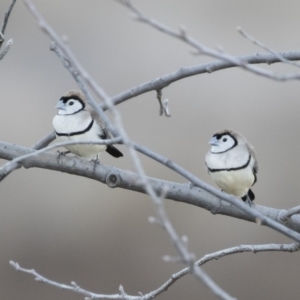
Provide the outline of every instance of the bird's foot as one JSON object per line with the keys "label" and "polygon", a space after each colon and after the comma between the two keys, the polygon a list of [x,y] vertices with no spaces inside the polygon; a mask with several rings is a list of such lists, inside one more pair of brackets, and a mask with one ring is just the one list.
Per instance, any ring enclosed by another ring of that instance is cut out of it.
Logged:
{"label": "bird's foot", "polygon": [[72,152],[68,151],[61,151],[57,150],[57,155],[58,153],[57,159],[60,159],[61,156],[65,156],[70,153]]}
{"label": "bird's foot", "polygon": [[246,203],[251,207],[255,206],[254,205],[253,201],[251,200],[248,194],[244,196],[243,195],[242,200]]}
{"label": "bird's foot", "polygon": [[187,185],[190,189],[191,187],[191,190],[194,186],[192,182],[187,182],[183,184]]}
{"label": "bird's foot", "polygon": [[96,168],[99,163],[100,166],[100,161],[98,156],[97,154],[96,159],[95,159],[90,160],[94,162],[93,170],[93,173],[95,173]]}

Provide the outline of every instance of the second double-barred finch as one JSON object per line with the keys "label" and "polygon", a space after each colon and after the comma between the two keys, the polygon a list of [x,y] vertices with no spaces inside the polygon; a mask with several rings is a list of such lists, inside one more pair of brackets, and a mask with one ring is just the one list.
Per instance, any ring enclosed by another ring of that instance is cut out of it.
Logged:
{"label": "second double-barred finch", "polygon": [[254,193],[252,192],[251,188],[255,183],[257,179],[258,166],[253,146],[249,143],[247,141],[244,136],[239,133],[232,130],[228,130],[227,129],[215,133],[209,142],[211,149],[206,155],[205,162],[208,172],[214,181],[223,191],[241,198],[251,204],[255,197]]}
{"label": "second double-barred finch", "polygon": [[[110,139],[109,133],[108,132],[104,125],[98,117],[96,112],[88,104],[82,92],[80,91],[70,91],[65,96],[61,97],[56,106],[58,112],[53,120],[53,126],[56,133],[57,142],[75,141],[96,141]],[[76,145],[69,145],[64,147],[77,156],[90,160],[97,160],[99,153],[106,150],[111,155],[117,158],[124,155],[115,147],[111,145],[101,145],[80,144]]]}

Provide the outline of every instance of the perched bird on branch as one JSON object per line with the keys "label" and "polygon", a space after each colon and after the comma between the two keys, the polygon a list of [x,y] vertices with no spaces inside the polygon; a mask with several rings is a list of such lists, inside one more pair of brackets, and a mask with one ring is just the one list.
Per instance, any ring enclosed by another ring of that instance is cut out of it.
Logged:
{"label": "perched bird on branch", "polygon": [[[87,102],[82,92],[80,91],[70,91],[64,96],[62,96],[56,106],[58,112],[53,120],[53,126],[56,133],[57,142],[75,141],[96,141],[110,139],[109,133],[91,106]],[[90,160],[97,160],[99,153],[105,150],[112,156],[117,158],[123,156],[123,155],[117,148],[112,145],[103,145],[80,144],[76,145],[69,145],[64,147],[77,156]]]}
{"label": "perched bird on branch", "polygon": [[228,193],[242,198],[242,200],[247,202],[251,205],[255,197],[254,193],[252,192],[251,188],[255,183],[257,179],[258,166],[253,146],[249,143],[247,141],[244,136],[237,132],[230,130],[223,130],[214,134],[209,143],[211,147],[210,151],[206,154],[205,162],[208,172],[216,184],[224,191]]}

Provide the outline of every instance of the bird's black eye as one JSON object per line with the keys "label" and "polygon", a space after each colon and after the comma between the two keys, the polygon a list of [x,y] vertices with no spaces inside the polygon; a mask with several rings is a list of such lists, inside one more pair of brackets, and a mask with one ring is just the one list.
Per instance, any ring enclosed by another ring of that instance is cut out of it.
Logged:
{"label": "bird's black eye", "polygon": [[74,103],[75,102],[71,101],[70,100],[69,105],[73,105]]}
{"label": "bird's black eye", "polygon": [[227,138],[223,138],[223,142],[226,142],[227,140]]}

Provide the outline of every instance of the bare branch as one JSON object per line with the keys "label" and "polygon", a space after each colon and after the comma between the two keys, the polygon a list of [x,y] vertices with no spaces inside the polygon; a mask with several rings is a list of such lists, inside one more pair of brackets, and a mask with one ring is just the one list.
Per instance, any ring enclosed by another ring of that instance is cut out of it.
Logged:
{"label": "bare branch", "polygon": [[[79,286],[74,282],[71,282],[71,285],[67,285],[63,284],[50,280],[39,274],[35,270],[22,268],[17,262],[10,261],[10,265],[18,271],[24,272],[31,275],[35,277],[35,280],[63,289],[70,290],[87,296],[91,299],[115,299],[142,300],[148,300],[156,298],[157,296],[166,291],[179,279],[186,275],[191,274],[191,268],[185,268],[178,272],[172,275],[165,283],[155,290],[143,295],[135,296],[131,296],[125,293],[123,288],[124,287],[120,286],[120,294],[109,295],[97,294],[91,292],[84,289]],[[270,251],[287,252],[295,252],[300,250],[300,243],[293,243],[291,244],[274,244],[252,245],[243,245],[221,250],[207,255],[206,255],[194,263],[199,266],[200,266],[212,260],[216,260],[222,257],[227,256],[232,254],[250,252],[254,253]]]}
{"label": "bare branch", "polygon": [[[164,88],[175,82],[188,77],[207,73],[211,73],[225,69],[235,67],[237,67],[237,65],[231,62],[225,61],[215,61],[208,63],[202,64],[189,67],[183,67],[178,70],[173,72],[154,79],[134,87],[130,89],[112,97],[112,100],[115,105],[119,104],[127,100],[138,96],[145,93],[152,91],[156,91]],[[235,57],[236,60],[241,61],[247,64],[271,64],[280,62],[282,61],[275,56],[277,55],[269,54],[258,53],[253,55],[241,56]],[[300,51],[291,51],[287,52],[283,52],[278,54],[288,60],[294,61],[295,60],[300,60]],[[103,104],[100,105],[104,109],[107,107]]]}
{"label": "bare branch", "polygon": [[209,48],[188,35],[185,28],[181,26],[178,32],[171,29],[155,20],[148,17],[135,7],[130,0],[115,0],[125,6],[134,13],[137,20],[147,24],[156,29],[168,35],[178,39],[186,43],[191,46],[195,49],[201,54],[216,58],[230,63],[243,69],[251,72],[257,75],[272,79],[279,81],[285,81],[289,80],[300,79],[300,73],[290,74],[283,74],[285,75],[278,74],[269,70],[263,69],[255,66],[249,65],[247,61],[243,61],[235,57],[224,52]]}
{"label": "bare branch", "polygon": [[164,111],[164,110],[161,98],[162,96],[162,90],[160,89],[161,90],[157,90],[157,97],[159,104],[159,115],[162,116]]}
{"label": "bare branch", "polygon": [[10,49],[10,47],[13,43],[13,39],[9,39],[11,40],[8,40],[5,47],[1,53],[0,54],[0,60],[2,60],[8,52]]}
{"label": "bare branch", "polygon": [[280,216],[280,218],[284,223],[289,222],[291,217],[297,214],[300,214],[300,206],[297,206],[282,212]]}
{"label": "bare branch", "polygon": [[[34,167],[63,172],[85,177],[99,181],[111,187],[117,187],[143,193],[146,191],[141,184],[140,176],[134,173],[101,164],[94,169],[94,163],[77,157],[61,157],[58,159],[57,155],[46,153],[42,153],[37,156],[33,156],[22,162],[22,166],[26,168],[30,168]],[[162,187],[167,188],[166,199],[170,199],[204,208],[214,214],[221,214],[253,222],[256,222],[256,217],[241,210],[220,200],[229,195],[220,192],[218,197],[204,189],[186,184],[180,184],[163,180],[147,177],[151,185],[157,195],[162,194]],[[10,160],[19,156],[35,151],[31,149],[19,146],[8,143],[0,142],[0,158]],[[280,215],[282,210],[256,205],[251,210],[267,216],[273,220],[280,221]],[[296,231],[300,232],[300,216],[295,215],[286,226]],[[172,166],[174,163],[165,158],[166,163]],[[242,203],[242,200],[237,199],[238,202]],[[288,232],[284,233],[289,236]]]}
{"label": "bare branch", "polygon": [[157,98],[159,102],[159,114],[160,116],[164,114],[165,116],[170,117],[171,115],[169,111],[168,103],[168,99],[166,99],[162,101],[162,89],[158,89],[160,90],[157,90]]}
{"label": "bare branch", "polygon": [[274,55],[278,60],[282,62],[299,68],[300,66],[300,64],[296,62],[292,61],[291,61],[287,59],[279,53],[269,48],[259,41],[253,37],[243,30],[242,29],[241,27],[237,27],[237,31],[244,37],[259,47]]}
{"label": "bare branch", "polygon": [[136,144],[135,145],[136,150],[146,155],[159,162],[178,173],[190,181],[194,185],[203,189],[219,198],[224,200],[229,203],[235,206],[241,210],[245,212],[254,219],[257,224],[261,225],[265,225],[270,227],[290,237],[299,242],[300,242],[300,234],[289,230],[283,225],[277,222],[270,219],[264,215],[258,212],[254,209],[238,199],[232,195],[227,194],[211,186],[198,178],[180,166],[173,162],[169,159],[162,157],[162,156]]}
{"label": "bare branch", "polygon": [[[0,172],[0,182],[7,176],[12,172],[17,169],[21,168],[21,165],[17,163],[11,164],[10,162],[2,166],[3,170],[4,171]],[[52,132],[45,137],[34,145],[33,144],[32,149],[38,150],[45,147],[55,139],[55,132]]]}
{"label": "bare branch", "polygon": [[222,250],[209,254],[206,255],[202,258],[197,261],[196,264],[201,265],[202,265],[209,261],[218,259],[225,256],[238,253],[251,252],[255,253],[262,252],[270,251],[289,252],[296,252],[300,250],[300,243],[294,243],[290,244],[274,244],[252,245],[242,245]]}
{"label": "bare branch", "polygon": [[[13,261],[10,261],[10,265],[18,271],[20,271],[31,275],[34,276],[35,280],[39,282],[45,283],[52,286],[65,290],[69,290],[89,297],[89,299],[109,299],[124,300],[123,295],[116,294],[114,295],[108,295],[96,294],[86,290],[78,286],[75,282],[71,282],[71,285],[62,284],[48,279],[45,277],[39,274],[33,269],[26,269],[22,267],[17,263]],[[142,299],[138,296],[131,296],[133,297],[124,298],[127,300],[135,300]]]}
{"label": "bare branch", "polygon": [[7,170],[11,169],[13,165],[17,164],[21,161],[36,155],[47,152],[50,150],[61,147],[64,147],[70,145],[78,145],[82,144],[97,145],[110,145],[118,143],[121,143],[121,138],[113,138],[115,139],[110,139],[94,141],[72,141],[57,143],[41,149],[15,158],[8,163],[1,167],[0,168],[0,178],[2,177],[1,174],[7,174]]}
{"label": "bare branch", "polygon": [[16,2],[16,0],[13,0],[8,10],[5,14],[4,20],[2,26],[1,32],[4,36],[6,28],[8,21],[9,17],[14,6]]}

